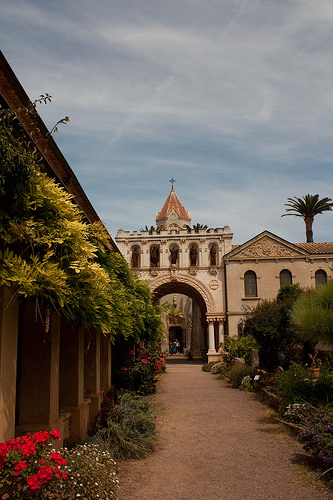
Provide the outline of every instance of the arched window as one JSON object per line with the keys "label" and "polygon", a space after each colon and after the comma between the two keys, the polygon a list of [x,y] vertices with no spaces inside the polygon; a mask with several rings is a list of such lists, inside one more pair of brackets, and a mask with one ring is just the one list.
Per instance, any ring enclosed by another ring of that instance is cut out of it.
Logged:
{"label": "arched window", "polygon": [[285,269],[280,272],[280,288],[282,288],[286,285],[288,284],[292,284],[292,275],[290,271],[286,269]]}
{"label": "arched window", "polygon": [[244,276],[245,293],[245,297],[257,297],[257,277],[255,272],[253,271],[247,271]]}
{"label": "arched window", "polygon": [[316,271],[315,276],[315,283],[316,287],[324,285],[327,283],[327,274],[324,270],[320,269]]}

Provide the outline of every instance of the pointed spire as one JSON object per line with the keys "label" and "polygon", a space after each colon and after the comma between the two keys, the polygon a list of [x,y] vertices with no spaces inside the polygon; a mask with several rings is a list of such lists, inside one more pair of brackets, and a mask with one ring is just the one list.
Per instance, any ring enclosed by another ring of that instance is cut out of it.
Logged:
{"label": "pointed spire", "polygon": [[173,185],[172,178],[172,187],[169,195],[166,201],[163,206],[162,210],[156,214],[156,222],[157,228],[166,229],[178,229],[183,228],[191,224],[191,219],[189,211],[187,212],[180,201],[174,190]]}

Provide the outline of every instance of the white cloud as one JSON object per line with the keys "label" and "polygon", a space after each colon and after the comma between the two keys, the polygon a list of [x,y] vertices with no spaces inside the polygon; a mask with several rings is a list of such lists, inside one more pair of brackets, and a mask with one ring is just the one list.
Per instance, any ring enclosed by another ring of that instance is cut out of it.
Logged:
{"label": "white cloud", "polygon": [[[53,95],[53,104],[41,107],[40,112],[49,128],[61,117],[69,114],[71,122],[56,135],[56,140],[103,220],[114,235],[118,228],[133,229],[154,223],[155,212],[161,208],[168,194],[170,177],[177,178],[175,190],[195,220],[213,226],[230,225],[239,243],[266,228],[292,241],[303,240],[302,222],[291,217],[281,218],[286,197],[310,193],[333,197],[332,157],[333,111],[333,41],[332,34],[333,6],[331,0],[271,0],[177,0],[95,1],[81,0],[70,2],[47,3],[41,0],[2,0],[0,38],[4,53],[31,99],[46,91]],[[331,239],[333,218],[325,213],[314,222],[315,238]]]}

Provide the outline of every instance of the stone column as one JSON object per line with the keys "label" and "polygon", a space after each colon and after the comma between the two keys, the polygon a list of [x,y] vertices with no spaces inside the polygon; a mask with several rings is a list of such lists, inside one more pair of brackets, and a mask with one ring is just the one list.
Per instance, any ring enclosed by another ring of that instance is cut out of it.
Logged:
{"label": "stone column", "polygon": [[214,354],[216,353],[215,344],[214,323],[214,320],[210,320],[212,319],[208,320],[208,355],[210,354]]}
{"label": "stone column", "polygon": [[224,343],[224,320],[220,320],[219,323],[219,332],[218,330],[219,338],[219,344]]}
{"label": "stone column", "polygon": [[61,409],[71,412],[71,435],[74,439],[81,440],[85,440],[87,434],[89,418],[89,408],[90,400],[84,398],[84,332],[83,328],[71,327],[64,318],[61,324],[61,341],[60,364],[60,405]]}
{"label": "stone column", "polygon": [[[143,268],[148,267],[149,261],[149,255],[147,255],[147,240],[143,240],[142,243],[142,260],[141,267]],[[148,260],[147,262],[147,258],[148,256]],[[148,261],[148,265],[147,263]]]}
{"label": "stone column", "polygon": [[60,316],[55,313],[51,316],[49,331],[45,331],[47,313],[44,307],[40,308],[44,322],[36,315],[35,304],[31,301],[26,301],[23,306],[22,323],[22,333],[19,378],[18,383],[19,393],[17,434],[55,428],[60,430],[59,409],[59,360],[60,338]]}
{"label": "stone column", "polygon": [[162,239],[160,247],[161,251],[161,266],[164,267],[166,266],[166,241],[163,241]]}
{"label": "stone column", "polygon": [[201,246],[201,262],[199,262],[199,265],[203,266],[206,265],[205,247],[205,242],[206,240],[202,238],[201,240],[200,238]]}
{"label": "stone column", "polygon": [[186,267],[186,260],[187,256],[186,247],[186,241],[187,240],[183,239],[179,242],[181,242],[181,267]]}
{"label": "stone column", "polygon": [[17,299],[14,299],[15,287],[11,288],[4,286],[0,288],[0,443],[15,437],[15,413],[16,391],[17,346],[18,344],[18,331],[19,303]]}
{"label": "stone column", "polygon": [[102,394],[100,386],[101,373],[100,352],[100,334],[95,331],[87,332],[86,330],[85,335],[85,346],[84,353],[85,351],[84,366],[84,381],[85,397],[90,399],[91,403],[89,407],[89,426],[94,422],[94,418],[100,408],[102,399]]}

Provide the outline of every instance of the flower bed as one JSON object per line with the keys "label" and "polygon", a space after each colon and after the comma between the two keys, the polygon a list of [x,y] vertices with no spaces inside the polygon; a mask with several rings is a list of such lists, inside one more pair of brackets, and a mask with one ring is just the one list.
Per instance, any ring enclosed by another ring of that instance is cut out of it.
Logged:
{"label": "flower bed", "polygon": [[18,499],[23,500],[35,498],[36,499],[73,500],[79,497],[94,499],[115,499],[115,492],[117,485],[115,463],[109,454],[92,445],[79,445],[71,450],[63,449],[58,452],[54,450],[52,444],[52,440],[60,440],[60,433],[56,430],[38,432],[33,435],[27,434],[23,436],[0,443],[0,500]]}

